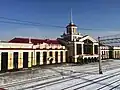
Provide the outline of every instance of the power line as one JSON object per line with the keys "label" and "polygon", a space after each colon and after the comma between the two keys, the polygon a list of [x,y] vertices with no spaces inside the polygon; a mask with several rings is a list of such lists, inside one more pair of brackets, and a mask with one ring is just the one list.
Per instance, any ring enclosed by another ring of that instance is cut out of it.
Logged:
{"label": "power line", "polygon": [[[16,24],[28,25],[39,26],[45,26],[50,27],[63,28],[67,28],[63,26],[54,25],[42,24],[43,23],[34,22],[23,20],[22,20],[11,18],[4,17],[0,16],[1,19],[10,20],[8,21],[1,21],[1,23],[5,23]],[[78,30],[92,30],[94,29],[85,28],[82,28],[78,27]],[[13,22],[14,20],[16,22]],[[10,22],[11,20],[12,22]],[[95,30],[96,30],[95,28],[94,31]],[[18,24],[18,22],[19,22],[19,23]]]}
{"label": "power line", "polygon": [[[36,22],[34,22],[23,20],[16,19],[12,18],[9,18],[1,16],[0,15],[0,19],[5,19],[1,21],[0,22],[3,23],[16,24],[26,25],[37,26],[41,26],[50,27],[61,28],[65,28],[67,27],[55,25],[45,24],[40,23]],[[100,29],[96,28],[98,29],[85,28],[80,28],[78,25],[78,30],[95,30],[93,31],[98,30],[104,30],[106,29],[102,29],[98,28]],[[4,20],[8,20],[9,21],[4,21]],[[109,28],[109,30],[110,30],[110,29]],[[114,28],[114,30],[115,30],[115,29]]]}
{"label": "power line", "polygon": [[[30,25],[32,24],[23,23],[17,22],[5,21],[0,20],[1,23],[5,23],[12,24],[17,24],[26,25]],[[32,25],[34,26],[39,26],[37,25]]]}
{"label": "power line", "polygon": [[[66,28],[62,26],[52,25],[44,24],[36,22],[27,21],[25,20],[26,21],[17,19],[3,17],[0,16],[1,19],[10,20],[8,21],[1,21],[1,23],[5,23],[16,24],[28,25],[37,26],[44,26],[51,27],[62,28]],[[11,21],[12,21],[12,22],[11,23]],[[13,21],[14,21],[14,22],[13,23]]]}
{"label": "power line", "polygon": [[[16,24],[27,25],[38,26],[42,26],[51,27],[62,28],[66,28],[66,27],[54,25],[42,24],[43,23],[34,22],[23,20],[16,19],[4,17],[0,16],[1,19],[10,20],[8,21],[2,21],[4,20],[0,21],[2,23]],[[78,30],[93,30],[91,29],[79,28],[78,26]],[[13,21],[14,21],[14,22],[13,23]]]}
{"label": "power line", "polygon": [[[33,22],[21,20],[8,18],[4,17],[0,17],[2,19],[6,19],[4,20],[0,20],[0,23],[4,23],[13,24],[28,25],[33,26],[40,26],[51,27],[62,28],[66,28],[62,26],[51,25],[43,24],[37,22]],[[101,42],[103,39],[104,41],[107,40],[111,40],[111,38],[114,39],[113,37],[118,38],[116,37],[120,38],[120,34],[115,34],[117,35],[112,35],[104,36],[100,37]],[[89,29],[85,28],[79,28],[78,26],[78,30],[97,30],[97,29],[91,29],[87,28]],[[4,21],[7,20],[9,21]],[[101,29],[98,29],[98,31],[99,30]],[[116,42],[115,40],[114,43]],[[109,42],[112,43],[114,42]],[[108,39],[105,39],[106,38]],[[107,41],[107,43],[108,43],[108,42]],[[117,41],[117,43],[118,43],[118,42]]]}

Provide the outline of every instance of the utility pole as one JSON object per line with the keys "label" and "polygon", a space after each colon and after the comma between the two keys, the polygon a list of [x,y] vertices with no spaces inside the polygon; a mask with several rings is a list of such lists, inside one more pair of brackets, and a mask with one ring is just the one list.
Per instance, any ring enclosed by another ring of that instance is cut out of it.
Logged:
{"label": "utility pole", "polygon": [[99,74],[104,74],[102,73],[101,62],[101,58],[100,45],[100,37],[98,37],[98,41],[99,47],[98,46],[99,52]]}

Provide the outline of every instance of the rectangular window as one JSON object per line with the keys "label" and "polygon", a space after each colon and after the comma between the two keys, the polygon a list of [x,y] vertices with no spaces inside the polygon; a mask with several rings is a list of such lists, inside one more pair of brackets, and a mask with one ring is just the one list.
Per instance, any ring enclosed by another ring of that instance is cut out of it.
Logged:
{"label": "rectangular window", "polygon": [[33,64],[33,52],[31,52],[31,67]]}
{"label": "rectangular window", "polygon": [[98,45],[94,45],[94,50],[95,54],[98,54]]}
{"label": "rectangular window", "polygon": [[77,44],[77,55],[82,54],[82,51],[81,44]]}

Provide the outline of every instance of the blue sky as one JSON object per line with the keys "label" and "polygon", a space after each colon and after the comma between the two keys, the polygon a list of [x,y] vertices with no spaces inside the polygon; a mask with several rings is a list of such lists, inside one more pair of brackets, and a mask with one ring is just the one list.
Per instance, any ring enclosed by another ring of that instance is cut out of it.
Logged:
{"label": "blue sky", "polygon": [[[94,37],[108,35],[116,34],[120,33],[120,1],[118,0],[0,0],[0,17],[14,18],[16,19],[23,20],[45,24],[65,27],[69,22],[70,10],[72,7],[73,11],[73,20],[76,25],[81,28],[89,28],[94,30],[84,30],[80,29],[78,30],[79,32],[84,34],[88,34]],[[24,25],[8,24],[2,23],[0,22],[0,39],[3,40],[8,40],[15,37],[24,37],[43,38],[55,38],[60,36],[66,29],[64,28],[60,28],[40,26],[30,26]],[[0,18],[0,21],[4,19],[2,19]]]}

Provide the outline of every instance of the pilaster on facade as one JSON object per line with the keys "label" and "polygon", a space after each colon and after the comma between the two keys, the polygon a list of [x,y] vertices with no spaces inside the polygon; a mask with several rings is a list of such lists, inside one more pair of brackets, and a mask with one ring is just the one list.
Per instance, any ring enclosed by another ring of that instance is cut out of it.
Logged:
{"label": "pilaster on facade", "polygon": [[65,60],[66,58],[66,51],[64,49],[63,54],[63,63],[67,61]]}
{"label": "pilaster on facade", "polygon": [[84,44],[81,44],[82,49],[81,47],[82,51],[82,55],[84,55]]}
{"label": "pilaster on facade", "polygon": [[[1,70],[1,57],[0,58],[0,72]],[[1,56],[1,52],[0,51],[0,56]]]}
{"label": "pilaster on facade", "polygon": [[79,57],[75,56],[74,58],[74,62],[77,63],[77,58]]}
{"label": "pilaster on facade", "polygon": [[23,68],[23,52],[21,50],[18,54],[18,68]]}
{"label": "pilaster on facade", "polygon": [[48,65],[49,63],[50,65],[50,62],[48,58],[49,58],[49,51],[45,51],[47,52],[47,58],[46,56],[47,61],[46,59]]}
{"label": "pilaster on facade", "polygon": [[34,49],[34,60],[33,65],[35,66],[37,64],[36,61],[36,51]]}
{"label": "pilaster on facade", "polygon": [[12,52],[8,52],[8,70],[13,69],[13,53]]}
{"label": "pilaster on facade", "polygon": [[41,50],[40,55],[40,65],[43,65],[43,52]]}
{"label": "pilaster on facade", "polygon": [[52,62],[54,65],[55,61],[55,51],[52,51],[53,55],[52,54],[53,60]]}
{"label": "pilaster on facade", "polygon": [[32,57],[31,60],[31,66],[35,66],[35,50],[34,50],[30,53],[34,53],[30,56]]}
{"label": "pilaster on facade", "polygon": [[58,53],[58,63],[61,63],[60,52],[59,50]]}
{"label": "pilaster on facade", "polygon": [[32,61],[31,53],[30,51],[28,54],[28,67],[31,67],[32,66],[31,59]]}
{"label": "pilaster on facade", "polygon": [[77,46],[76,45],[78,44],[74,43],[73,52],[74,50],[74,56],[78,55],[77,54]]}
{"label": "pilaster on facade", "polygon": [[93,55],[95,54],[94,50],[95,52],[94,47],[95,47],[93,42]]}

